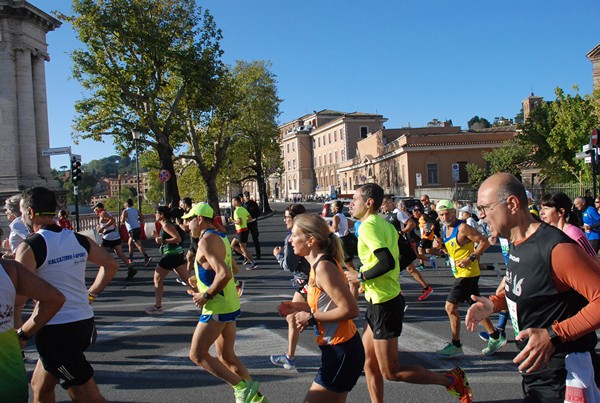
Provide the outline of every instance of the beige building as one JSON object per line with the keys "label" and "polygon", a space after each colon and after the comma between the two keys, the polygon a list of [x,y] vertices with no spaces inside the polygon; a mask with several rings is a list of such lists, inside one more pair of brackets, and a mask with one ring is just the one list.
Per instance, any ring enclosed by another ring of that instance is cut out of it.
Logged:
{"label": "beige building", "polygon": [[[457,187],[469,187],[466,166],[471,163],[485,168],[487,163],[483,158],[483,153],[501,146],[516,135],[516,124],[464,132],[460,127],[447,125],[418,128],[385,129],[383,124],[388,120],[381,115],[361,113],[345,113],[329,110],[323,110],[300,118],[280,126],[282,157],[284,168],[280,177],[271,178],[272,197],[276,199],[289,199],[309,196],[350,195],[363,183],[374,182],[383,187],[386,193],[404,196],[412,196],[427,192],[434,198],[453,197]],[[533,106],[542,99],[532,95],[523,102]]]}
{"label": "beige building", "polygon": [[358,141],[383,128],[383,123],[388,120],[381,115],[356,112],[348,113],[330,110],[322,110],[299,118],[280,126],[281,138],[281,152],[283,164],[283,172],[278,176],[272,176],[270,180],[271,196],[276,199],[291,199],[295,197],[311,195],[327,196],[340,191],[342,185],[337,175],[339,165],[355,157]]}
{"label": "beige building", "polygon": [[593,69],[592,73],[593,77],[593,89],[600,89],[600,43],[595,48],[590,51],[586,56],[593,64]]}

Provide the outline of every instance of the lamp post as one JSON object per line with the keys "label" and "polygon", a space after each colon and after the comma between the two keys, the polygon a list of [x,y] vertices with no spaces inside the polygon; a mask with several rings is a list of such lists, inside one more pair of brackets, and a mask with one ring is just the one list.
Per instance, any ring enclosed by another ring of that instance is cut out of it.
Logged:
{"label": "lamp post", "polygon": [[121,177],[119,173],[119,164],[120,160],[116,158],[115,163],[116,163],[117,183],[117,191],[118,199],[116,211],[117,211],[117,226],[118,227],[120,232],[120,214],[119,214],[121,207]]}
{"label": "lamp post", "polygon": [[138,142],[140,138],[140,131],[135,128],[132,132],[132,136],[134,143],[136,154],[136,180],[137,190],[136,188],[137,194],[137,205],[138,211],[141,215],[142,213],[140,193],[140,183],[139,160],[139,153]]}

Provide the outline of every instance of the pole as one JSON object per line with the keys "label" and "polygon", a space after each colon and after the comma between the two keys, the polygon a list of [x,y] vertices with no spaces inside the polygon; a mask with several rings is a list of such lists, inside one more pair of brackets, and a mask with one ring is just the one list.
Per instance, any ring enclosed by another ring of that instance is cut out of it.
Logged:
{"label": "pole", "polygon": [[137,140],[135,141],[136,155],[136,166],[137,186],[137,203],[138,211],[141,215],[142,213],[141,203],[140,188],[140,182],[139,161],[139,150]]}
{"label": "pole", "polygon": [[597,187],[596,168],[597,162],[595,149],[592,149],[591,156],[592,173],[593,185],[593,189],[594,201],[597,196]]}
{"label": "pole", "polygon": [[118,175],[118,196],[117,215],[117,225],[120,231],[120,214],[121,204],[121,177],[122,176]]}
{"label": "pole", "polygon": [[73,189],[74,193],[75,214],[76,222],[76,232],[79,232],[80,230],[79,212],[78,201],[78,186],[74,185]]}

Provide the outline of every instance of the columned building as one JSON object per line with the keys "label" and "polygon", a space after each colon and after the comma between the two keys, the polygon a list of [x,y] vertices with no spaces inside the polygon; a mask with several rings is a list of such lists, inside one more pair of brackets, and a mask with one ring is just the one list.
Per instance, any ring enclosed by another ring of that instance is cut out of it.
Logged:
{"label": "columned building", "polygon": [[23,0],[0,0],[0,139],[2,143],[0,150],[0,196],[10,195],[30,186],[45,186],[57,190],[60,185],[52,178],[49,156],[42,156],[42,149],[49,148],[49,136],[45,71],[45,62],[50,60],[46,40],[46,34],[62,25],[59,21]]}

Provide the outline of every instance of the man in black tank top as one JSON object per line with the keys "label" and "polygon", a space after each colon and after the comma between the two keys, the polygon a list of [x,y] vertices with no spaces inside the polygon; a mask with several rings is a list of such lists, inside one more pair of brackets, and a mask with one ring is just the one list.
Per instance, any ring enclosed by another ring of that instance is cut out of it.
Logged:
{"label": "man in black tank top", "polygon": [[523,388],[526,402],[556,402],[571,401],[565,384],[567,375],[566,361],[575,360],[586,369],[588,374],[596,374],[596,384],[600,383],[600,360],[594,351],[597,341],[595,332],[600,326],[600,266],[595,258],[591,257],[580,247],[560,230],[535,220],[529,212],[526,193],[522,184],[512,175],[503,173],[491,176],[481,186],[478,193],[479,216],[487,224],[492,236],[502,236],[510,240],[509,262],[506,274],[505,293],[488,298],[473,297],[477,302],[470,307],[466,319],[467,327],[473,331],[478,323],[492,313],[508,308],[520,352],[514,359],[523,378]]}

